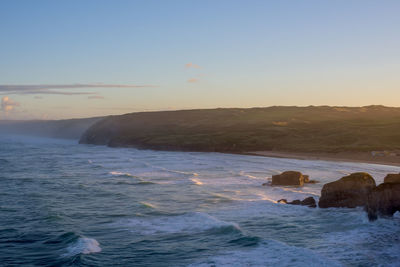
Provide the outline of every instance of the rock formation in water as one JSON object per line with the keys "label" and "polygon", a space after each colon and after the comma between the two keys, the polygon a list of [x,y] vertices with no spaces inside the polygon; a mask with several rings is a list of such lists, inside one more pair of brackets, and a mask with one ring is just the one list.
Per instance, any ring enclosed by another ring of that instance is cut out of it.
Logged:
{"label": "rock formation in water", "polygon": [[272,177],[272,181],[271,185],[274,186],[303,186],[304,184],[304,177],[301,172],[295,171],[286,171],[278,175],[273,175]]}
{"label": "rock formation in water", "polygon": [[314,208],[316,207],[316,202],[314,198],[312,197],[308,197],[303,200],[304,201],[296,200],[295,200],[291,202],[287,202],[287,200],[286,199],[282,199],[278,200],[278,203],[283,203],[293,205],[299,205],[306,206]]}
{"label": "rock formation in water", "polygon": [[354,173],[348,176],[346,176],[338,180],[324,185],[321,192],[321,196],[319,200],[319,208],[339,207],[343,207],[352,208],[359,206],[365,206],[367,203],[369,194],[376,186],[375,180],[367,173],[360,172],[358,173]]}
{"label": "rock formation in water", "polygon": [[386,175],[386,177],[384,179],[384,183],[400,183],[400,173],[398,174],[390,174]]}
{"label": "rock formation in water", "polygon": [[[379,216],[384,217],[391,217],[395,212],[400,211],[400,174],[389,174],[384,178],[384,182],[377,187],[374,179],[367,173],[359,172],[351,174],[333,182],[324,185],[321,192],[321,196],[318,204],[320,208],[339,207],[354,208],[360,206],[364,206],[370,220],[376,220]],[[272,185],[289,185],[302,186],[306,180],[310,182],[307,176],[302,175],[300,172],[292,171],[288,171],[272,177]],[[278,200],[278,203],[283,203],[293,205],[300,205],[312,207],[317,207],[314,197],[308,197],[302,201],[296,200],[289,202],[285,199]]]}
{"label": "rock formation in water", "polygon": [[378,216],[387,217],[391,217],[396,211],[400,211],[400,180],[398,179],[399,175],[398,176],[389,174],[385,179],[385,182],[381,184],[374,188],[368,196],[368,201],[366,206],[366,210],[368,214],[368,218],[371,220],[377,220]]}

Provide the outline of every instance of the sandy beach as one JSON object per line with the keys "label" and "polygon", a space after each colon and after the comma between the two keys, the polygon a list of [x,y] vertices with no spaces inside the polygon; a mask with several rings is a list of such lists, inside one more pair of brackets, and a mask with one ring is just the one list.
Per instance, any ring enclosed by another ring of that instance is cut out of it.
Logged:
{"label": "sandy beach", "polygon": [[290,152],[266,151],[253,151],[251,152],[245,152],[240,154],[260,156],[270,157],[285,158],[289,158],[305,160],[324,160],[329,161],[352,162],[369,163],[386,165],[395,166],[400,166],[400,156],[388,155],[377,155],[373,156],[371,152],[350,152],[328,153],[312,153]]}

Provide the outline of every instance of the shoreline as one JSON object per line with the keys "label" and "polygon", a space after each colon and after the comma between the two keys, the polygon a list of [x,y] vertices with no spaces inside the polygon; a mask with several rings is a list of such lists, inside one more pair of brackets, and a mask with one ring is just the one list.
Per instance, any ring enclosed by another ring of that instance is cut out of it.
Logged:
{"label": "shoreline", "polygon": [[400,156],[372,156],[370,152],[350,152],[328,153],[321,153],[295,152],[261,151],[248,151],[250,152],[245,152],[233,153],[236,154],[267,157],[280,158],[294,159],[305,160],[321,160],[325,161],[346,162],[365,163],[372,164],[376,164],[400,167]]}

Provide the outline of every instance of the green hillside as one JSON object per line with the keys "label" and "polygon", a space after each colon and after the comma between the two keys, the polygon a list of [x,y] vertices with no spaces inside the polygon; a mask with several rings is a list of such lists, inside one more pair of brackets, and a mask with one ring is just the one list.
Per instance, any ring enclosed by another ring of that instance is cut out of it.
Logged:
{"label": "green hillside", "polygon": [[242,109],[221,109],[191,110],[135,113],[107,117],[97,122],[85,132],[81,138],[80,143],[95,144],[122,147],[132,147],[162,150],[237,152],[267,150],[282,151],[323,152],[389,150],[400,149],[400,108],[394,108],[379,106],[355,107],[357,108],[324,106],[316,107],[281,107],[277,107]]}

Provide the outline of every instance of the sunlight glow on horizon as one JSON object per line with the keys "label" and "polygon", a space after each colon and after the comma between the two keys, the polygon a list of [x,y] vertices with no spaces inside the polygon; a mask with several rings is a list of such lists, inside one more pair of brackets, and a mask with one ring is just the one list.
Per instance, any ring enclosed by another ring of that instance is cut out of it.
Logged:
{"label": "sunlight glow on horizon", "polygon": [[171,1],[80,1],[56,2],[43,0],[37,1],[6,1],[2,2],[0,12],[1,43],[0,58],[0,97],[1,101],[0,119],[80,118],[143,111],[230,107],[305,106],[313,105],[350,106],[382,105],[399,107],[400,91],[400,31],[399,2],[392,0],[378,1],[346,1],[324,2],[309,0],[299,2],[249,1],[209,1],[193,2]]}

